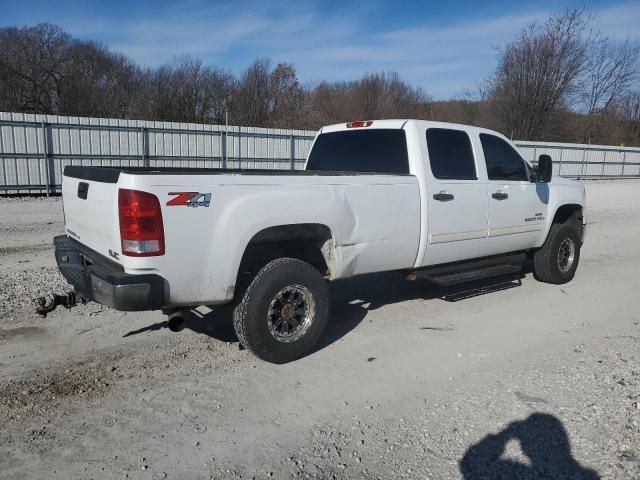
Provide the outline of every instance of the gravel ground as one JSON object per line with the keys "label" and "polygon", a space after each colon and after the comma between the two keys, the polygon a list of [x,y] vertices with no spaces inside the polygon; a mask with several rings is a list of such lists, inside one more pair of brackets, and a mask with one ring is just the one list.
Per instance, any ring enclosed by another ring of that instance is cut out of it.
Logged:
{"label": "gravel ground", "polygon": [[228,308],[194,311],[181,333],[169,333],[164,316],[154,312],[124,313],[89,304],[69,310],[58,309],[43,320],[32,313],[32,299],[68,288],[55,269],[50,238],[62,231],[61,202],[57,199],[0,199],[0,269],[0,479],[324,478],[488,479],[575,478],[640,479],[640,302],[636,269],[640,268],[640,182],[589,183],[588,237],[576,279],[564,287],[539,284],[531,277],[477,294],[460,290],[461,301],[447,301],[427,283],[405,281],[389,273],[332,284],[332,324],[318,352],[291,364],[279,366],[262,363],[239,348],[230,324]]}

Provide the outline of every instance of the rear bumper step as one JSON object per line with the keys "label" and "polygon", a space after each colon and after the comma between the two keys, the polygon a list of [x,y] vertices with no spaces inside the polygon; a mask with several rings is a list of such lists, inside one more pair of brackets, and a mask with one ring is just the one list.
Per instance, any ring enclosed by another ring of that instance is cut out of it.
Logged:
{"label": "rear bumper step", "polygon": [[155,274],[143,274],[137,275],[125,273],[122,266],[110,260],[67,236],[62,235],[54,238],[55,254],[58,267],[62,274],[80,296],[87,300],[92,300],[117,310],[128,311],[158,310],[164,306],[164,294],[166,281],[160,276]]}

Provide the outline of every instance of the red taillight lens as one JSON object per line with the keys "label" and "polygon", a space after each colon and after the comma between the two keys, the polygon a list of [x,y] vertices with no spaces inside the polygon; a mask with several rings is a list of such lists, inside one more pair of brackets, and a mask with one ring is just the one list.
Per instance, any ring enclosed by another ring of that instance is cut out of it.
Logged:
{"label": "red taillight lens", "polygon": [[346,127],[349,128],[357,128],[368,127],[372,125],[374,121],[357,121],[353,122],[347,123]]}
{"label": "red taillight lens", "polygon": [[135,257],[156,256],[164,255],[165,251],[164,233],[161,208],[158,198],[150,193],[120,188],[118,196],[119,217],[122,254]]}

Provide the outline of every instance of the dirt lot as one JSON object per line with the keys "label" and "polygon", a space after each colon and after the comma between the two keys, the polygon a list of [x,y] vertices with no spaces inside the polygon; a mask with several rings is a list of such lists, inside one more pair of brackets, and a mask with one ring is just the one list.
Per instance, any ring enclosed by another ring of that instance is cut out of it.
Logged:
{"label": "dirt lot", "polygon": [[423,282],[407,282],[389,273],[332,284],[332,324],[318,352],[283,367],[262,363],[238,348],[227,309],[195,313],[181,333],[171,333],[161,313],[121,313],[90,304],[67,311],[61,308],[43,320],[31,312],[30,299],[67,288],[54,267],[50,237],[62,231],[62,208],[59,199],[0,199],[0,479],[82,479],[323,478],[465,478],[640,478],[640,194],[640,182],[589,183],[588,237],[575,281],[562,287],[537,283],[532,276],[482,292],[441,291]]}

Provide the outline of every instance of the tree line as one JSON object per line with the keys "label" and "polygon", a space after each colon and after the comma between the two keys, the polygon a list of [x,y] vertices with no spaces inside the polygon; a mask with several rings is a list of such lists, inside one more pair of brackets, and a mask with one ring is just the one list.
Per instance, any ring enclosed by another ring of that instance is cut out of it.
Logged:
{"label": "tree line", "polygon": [[267,58],[256,59],[240,76],[190,57],[181,57],[168,64],[153,68],[146,68],[94,41],[75,38],[57,26],[49,24],[0,28],[0,111],[222,124],[227,114],[231,124],[264,127],[316,129],[323,125],[359,119],[414,118],[464,123],[495,129],[514,139],[640,146],[640,80],[639,46],[629,41],[620,42],[604,36],[597,30],[596,20],[581,8],[550,16],[546,21],[528,24],[516,38],[497,49],[497,65],[493,73],[479,83],[478,88],[449,101],[436,101],[427,92],[404,81],[394,72],[371,72],[356,80],[303,85],[297,77],[294,65],[289,63],[274,64]]}

